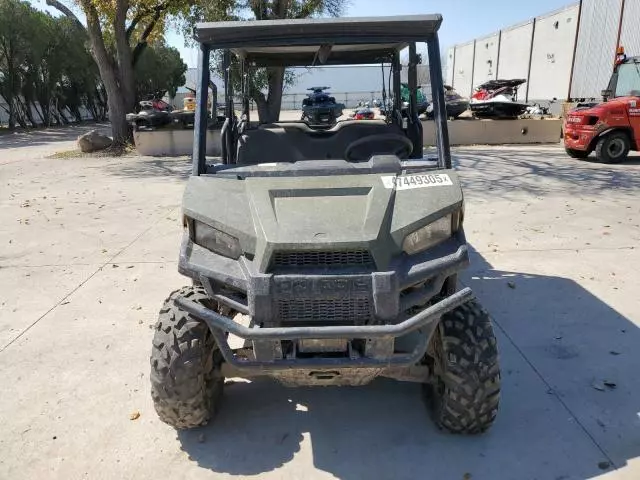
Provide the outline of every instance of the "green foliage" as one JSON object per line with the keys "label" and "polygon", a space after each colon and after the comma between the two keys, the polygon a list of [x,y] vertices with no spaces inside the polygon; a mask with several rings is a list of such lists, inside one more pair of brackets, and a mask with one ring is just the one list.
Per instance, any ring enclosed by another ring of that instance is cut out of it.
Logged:
{"label": "green foliage", "polygon": [[99,118],[104,117],[104,99],[95,65],[85,47],[84,32],[67,18],[55,18],[43,12],[33,9],[28,3],[17,0],[0,0],[0,94],[8,105],[4,108],[9,116],[10,127],[17,123],[24,127],[37,124],[65,123],[69,121],[68,114],[80,121],[80,107],[84,105]]}
{"label": "green foliage", "polygon": [[[88,49],[87,31],[67,16],[55,17],[31,7],[27,2],[19,0],[0,0],[0,93],[7,105],[0,104],[10,118],[10,126],[17,124],[21,126],[63,124],[72,120],[81,121],[81,108],[86,107],[95,120],[104,120],[106,113],[106,96],[97,66]],[[167,47],[161,42],[156,42],[150,47],[140,49],[139,59],[136,63],[136,90],[139,96],[160,92],[168,92],[173,95],[178,87],[184,84],[186,67],[176,49]],[[132,38],[137,34],[132,31]]]}
{"label": "green foliage", "polygon": [[[131,133],[126,120],[126,113],[135,108],[136,92],[135,66],[150,44],[161,42],[165,30],[176,20],[188,18],[197,0],[45,0],[46,4],[55,8],[73,21],[86,32],[107,98],[113,141],[117,145],[123,145],[132,140]],[[84,21],[80,21],[71,6],[81,10],[84,15]]]}
{"label": "green foliage", "polygon": [[183,62],[177,49],[158,43],[144,50],[135,66],[136,88],[136,94],[138,98],[153,94],[161,96],[167,93],[172,97],[174,97],[178,88],[186,83],[185,74],[188,66]]}
{"label": "green foliage", "polygon": [[20,74],[30,50],[29,37],[35,30],[31,14],[33,10],[28,4],[11,0],[0,0],[0,95],[8,102],[8,107],[2,107],[8,112],[10,127],[14,126],[17,119],[16,113],[20,107],[15,100],[20,92],[22,79]]}
{"label": "green foliage", "polygon": [[215,1],[199,0],[190,11],[187,27],[192,28],[196,21],[260,20],[277,19],[299,19],[325,15],[330,16],[340,16],[348,0],[221,0]]}
{"label": "green foliage", "polygon": [[[347,0],[222,0],[215,2],[203,0],[198,3],[191,13],[187,28],[191,28],[196,21],[254,20],[297,19],[326,15],[333,16],[341,15]],[[296,78],[293,71],[280,68],[259,68],[251,70],[249,79],[250,89],[250,96],[257,104],[261,121],[268,122],[277,120],[280,112],[282,93],[285,88],[294,83]],[[240,93],[241,77],[237,60],[233,59],[231,69],[234,92]],[[213,69],[218,76],[222,76],[221,63],[221,54],[217,51],[214,55]]]}

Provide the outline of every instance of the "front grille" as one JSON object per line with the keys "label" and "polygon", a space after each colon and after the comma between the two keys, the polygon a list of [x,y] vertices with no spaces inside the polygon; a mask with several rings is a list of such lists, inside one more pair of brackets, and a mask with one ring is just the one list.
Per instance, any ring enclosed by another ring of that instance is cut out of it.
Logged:
{"label": "front grille", "polygon": [[365,250],[349,250],[347,251],[305,251],[275,252],[273,260],[273,267],[278,268],[307,267],[333,268],[348,267],[362,267],[373,268],[373,261],[369,252]]}
{"label": "front grille", "polygon": [[363,323],[369,320],[371,316],[371,306],[369,298],[348,298],[346,299],[334,299],[330,300],[320,299],[297,299],[279,300],[276,302],[279,319],[282,323],[290,323],[301,322],[310,323],[317,322],[355,324]]}

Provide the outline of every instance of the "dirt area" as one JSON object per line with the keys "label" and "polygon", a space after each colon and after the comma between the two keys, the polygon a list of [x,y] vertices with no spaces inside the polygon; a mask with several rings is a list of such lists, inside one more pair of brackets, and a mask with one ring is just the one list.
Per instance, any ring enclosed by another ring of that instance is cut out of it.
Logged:
{"label": "dirt area", "polygon": [[430,422],[417,385],[379,380],[364,388],[290,390],[271,381],[229,382],[219,416],[213,424],[197,431],[177,432],[156,419],[149,393],[149,358],[152,325],[161,304],[171,291],[189,282],[177,273],[181,193],[191,168],[188,160],[141,157],[101,158],[46,158],[55,152],[69,150],[81,129],[0,136],[0,369],[4,374],[4,388],[0,400],[0,479],[59,478],[146,478],[383,479],[640,479],[640,383],[637,378],[640,361],[640,299],[638,289],[640,222],[640,160],[612,166],[569,159],[559,146],[467,147],[453,150],[466,188],[466,233],[473,249],[472,266],[463,279],[495,318],[504,376],[502,406],[496,426],[484,436],[466,438],[439,432]]}

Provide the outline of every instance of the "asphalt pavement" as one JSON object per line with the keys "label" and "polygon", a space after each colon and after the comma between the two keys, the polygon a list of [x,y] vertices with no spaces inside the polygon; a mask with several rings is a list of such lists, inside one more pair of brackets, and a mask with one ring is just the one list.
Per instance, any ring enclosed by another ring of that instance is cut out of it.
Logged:
{"label": "asphalt pavement", "polygon": [[484,436],[462,437],[438,431],[429,420],[418,386],[379,379],[365,387],[288,389],[270,380],[228,382],[219,418],[206,428],[179,433],[157,420],[149,393],[149,357],[153,324],[161,304],[171,291],[189,282],[177,273],[181,196],[190,167],[188,159],[47,156],[74,149],[73,140],[83,129],[0,136],[0,370],[3,374],[0,402],[0,479],[137,479],[162,478],[361,479],[612,480],[640,478],[640,297],[637,290],[640,277],[640,162],[637,157],[619,166],[569,159],[559,145],[454,148],[455,162],[465,185],[465,228],[472,250],[472,266],[462,278],[494,316],[504,377],[501,409],[495,427]]}

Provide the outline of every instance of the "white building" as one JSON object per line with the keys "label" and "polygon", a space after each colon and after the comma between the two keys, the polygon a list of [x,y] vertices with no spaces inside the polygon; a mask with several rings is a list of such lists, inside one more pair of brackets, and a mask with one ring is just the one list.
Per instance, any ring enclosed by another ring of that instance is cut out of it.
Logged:
{"label": "white building", "polygon": [[640,55],[640,0],[582,0],[560,9],[450,48],[446,56],[445,82],[452,84],[461,94],[470,95],[473,88],[488,80],[519,78],[528,80],[520,92],[520,98],[529,101],[576,98],[598,98],[602,89],[606,87],[612,71],[617,45],[623,45],[629,55]]}

